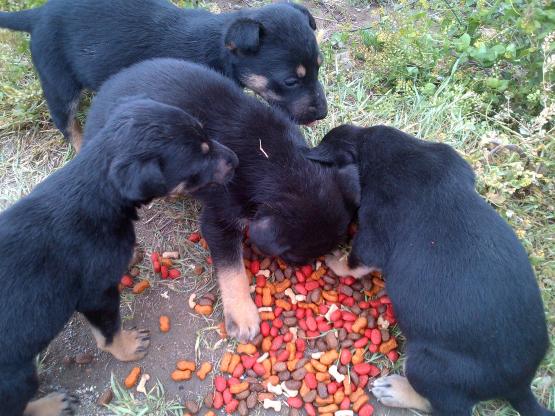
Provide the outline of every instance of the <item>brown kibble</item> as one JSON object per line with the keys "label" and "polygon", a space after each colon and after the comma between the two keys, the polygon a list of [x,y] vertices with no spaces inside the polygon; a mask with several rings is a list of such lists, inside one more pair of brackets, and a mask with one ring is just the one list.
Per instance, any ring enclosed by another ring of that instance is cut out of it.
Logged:
{"label": "brown kibble", "polygon": [[241,416],[247,416],[249,412],[248,409],[247,405],[245,400],[240,400],[238,407],[238,411]]}
{"label": "brown kibble", "polygon": [[382,342],[386,342],[389,341],[390,337],[390,334],[388,330],[383,329],[380,331],[381,333]]}
{"label": "brown kibble", "polygon": [[309,390],[306,394],[302,395],[303,400],[306,402],[312,403],[316,398],[317,396],[317,391],[315,390]]}
{"label": "brown kibble", "polygon": [[[235,395],[235,398],[238,400],[243,400],[247,399],[247,398],[251,393],[249,389],[246,389],[246,390]],[[250,389],[250,384],[249,387]]]}
{"label": "brown kibble", "polygon": [[302,382],[301,381],[293,380],[289,380],[285,382],[285,385],[288,389],[293,390],[299,390],[302,384]]}
{"label": "brown kibble", "polygon": [[328,397],[328,392],[326,386],[323,382],[319,382],[317,386],[317,388],[318,396],[319,396],[324,399]]}
{"label": "brown kibble", "polygon": [[144,252],[143,248],[135,247],[133,254],[133,256],[128,266],[128,267],[132,267],[142,262],[144,257]]}
{"label": "brown kibble", "polygon": [[189,400],[184,403],[185,407],[191,414],[195,414],[198,413],[199,409],[199,406],[195,401]]}
{"label": "brown kibble", "polygon": [[134,285],[132,292],[135,294],[141,294],[145,290],[150,287],[150,284],[148,280],[142,280]]}
{"label": "brown kibble", "polygon": [[101,406],[106,406],[112,401],[113,397],[113,393],[111,389],[107,389],[100,395],[97,401],[97,404]]}
{"label": "brown kibble", "polygon": [[182,371],[180,370],[174,370],[171,375],[172,380],[176,381],[176,382],[189,380],[192,376],[192,372],[189,370]]}
{"label": "brown kibble", "polygon": [[246,404],[248,409],[252,409],[256,407],[257,403],[257,396],[256,392],[251,392],[249,396],[248,396],[246,400]]}
{"label": "brown kibble", "polygon": [[91,361],[92,363],[93,358],[92,354],[88,353],[81,353],[77,355],[76,355],[74,359],[75,363],[78,364],[89,364]]}
{"label": "brown kibble", "polygon": [[202,275],[204,272],[204,267],[201,265],[195,265],[193,271],[194,274],[198,276]]}
{"label": "brown kibble", "polygon": [[211,372],[212,370],[212,364],[209,362],[203,362],[200,367],[196,374],[197,376],[200,380],[204,380],[206,378],[207,374]]}
{"label": "brown kibble", "polygon": [[141,373],[141,368],[139,367],[134,367],[131,371],[126,378],[124,382],[125,387],[128,389],[132,388],[137,382]]}
{"label": "brown kibble", "polygon": [[258,393],[257,398],[259,402],[263,402],[266,399],[274,400],[275,399],[275,395],[273,393],[265,392],[260,392],[262,393]]}
{"label": "brown kibble", "polygon": [[196,366],[194,362],[193,361],[181,360],[176,363],[176,365],[177,369],[183,371],[188,370],[192,372],[196,370]]}
{"label": "brown kibble", "polygon": [[291,375],[294,380],[297,380],[302,381],[306,375],[307,374],[307,370],[303,367],[293,372],[292,375]]}
{"label": "brown kibble", "polygon": [[205,296],[202,297],[196,301],[197,304],[203,306],[213,306],[214,301]]}
{"label": "brown kibble", "polygon": [[170,319],[168,316],[164,315],[161,315],[159,319],[159,327],[161,332],[165,333],[169,332],[170,328]]}
{"label": "brown kibble", "polygon": [[279,373],[288,369],[287,367],[287,363],[283,362],[276,362],[273,367],[274,371],[277,373]]}
{"label": "brown kibble", "polygon": [[379,352],[383,354],[386,354],[398,347],[395,337],[391,337],[387,342],[383,342],[379,347]]}
{"label": "brown kibble", "polygon": [[278,375],[279,379],[281,382],[289,380],[291,377],[291,373],[288,371],[287,370],[280,372]]}

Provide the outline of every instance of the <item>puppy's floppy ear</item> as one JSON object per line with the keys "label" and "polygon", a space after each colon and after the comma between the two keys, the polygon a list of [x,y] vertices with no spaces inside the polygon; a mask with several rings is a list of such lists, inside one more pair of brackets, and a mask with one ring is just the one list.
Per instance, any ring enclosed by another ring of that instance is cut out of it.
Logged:
{"label": "puppy's floppy ear", "polygon": [[239,18],[232,23],[225,35],[224,41],[225,47],[234,52],[238,51],[244,53],[255,53],[259,50],[260,44],[260,39],[263,33],[263,27],[261,23],[255,20],[247,18]]}
{"label": "puppy's floppy ear", "polygon": [[308,159],[322,164],[329,165],[333,165],[337,162],[335,149],[333,149],[333,146],[327,143],[320,143],[319,145],[313,148],[307,150],[306,154],[305,154]]}
{"label": "puppy's floppy ear", "polygon": [[287,2],[287,4],[293,7],[301,12],[308,18],[308,22],[312,30],[316,30],[317,28],[316,22],[314,18],[307,8],[299,4],[290,2]]}
{"label": "puppy's floppy ear", "polygon": [[358,207],[360,206],[361,192],[360,179],[358,170],[356,164],[349,164],[339,169],[337,173],[337,180],[344,199],[350,206]]}
{"label": "puppy's floppy ear", "polygon": [[268,254],[276,256],[281,254],[290,248],[288,246],[284,245],[277,241],[276,218],[272,215],[264,215],[251,221],[249,225],[249,235],[251,240],[259,249]]}
{"label": "puppy's floppy ear", "polygon": [[117,159],[113,161],[109,169],[108,178],[125,199],[134,202],[143,202],[148,201],[156,197],[163,196],[169,192],[158,159],[154,158],[145,159],[133,158],[129,155]]}

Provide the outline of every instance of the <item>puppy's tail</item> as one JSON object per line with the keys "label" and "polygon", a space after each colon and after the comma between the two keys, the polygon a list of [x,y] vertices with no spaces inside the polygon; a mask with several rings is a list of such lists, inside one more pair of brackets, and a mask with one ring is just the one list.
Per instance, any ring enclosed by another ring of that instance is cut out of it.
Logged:
{"label": "puppy's tail", "polygon": [[533,394],[529,386],[526,387],[507,398],[510,404],[523,416],[555,416],[555,412],[549,410],[541,406]]}
{"label": "puppy's tail", "polygon": [[37,19],[39,18],[40,12],[40,8],[33,9],[25,10],[14,12],[0,12],[0,27],[12,30],[20,31],[31,32]]}

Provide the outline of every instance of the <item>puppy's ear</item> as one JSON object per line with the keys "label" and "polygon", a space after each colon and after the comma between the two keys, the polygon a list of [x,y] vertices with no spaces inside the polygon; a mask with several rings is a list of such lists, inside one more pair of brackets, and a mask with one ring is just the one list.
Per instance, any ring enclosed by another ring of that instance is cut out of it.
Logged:
{"label": "puppy's ear", "polygon": [[249,234],[251,241],[261,250],[268,255],[278,256],[289,249],[289,247],[280,243],[277,238],[276,220],[273,215],[264,215],[250,222],[249,227]]}
{"label": "puppy's ear", "polygon": [[358,208],[360,206],[361,192],[360,179],[358,170],[356,164],[350,164],[339,169],[337,173],[337,180],[345,201],[351,206]]}
{"label": "puppy's ear", "polygon": [[260,44],[260,39],[263,33],[263,27],[261,23],[252,19],[244,18],[239,18],[233,22],[227,31],[224,40],[225,47],[233,52],[250,53],[255,53],[259,50]]}
{"label": "puppy's ear", "polygon": [[136,158],[132,159],[128,154],[127,157],[115,159],[110,166],[108,175],[109,179],[122,196],[127,200],[141,203],[166,194],[169,192],[158,159],[154,158],[143,160]]}
{"label": "puppy's ear", "polygon": [[306,156],[309,160],[323,164],[328,165],[333,165],[337,162],[335,149],[327,143],[320,143],[317,147],[312,148],[307,151]]}
{"label": "puppy's ear", "polygon": [[318,29],[317,28],[316,22],[314,18],[307,8],[299,4],[295,3],[288,2],[287,4],[293,7],[301,12],[307,17],[310,27],[314,30]]}

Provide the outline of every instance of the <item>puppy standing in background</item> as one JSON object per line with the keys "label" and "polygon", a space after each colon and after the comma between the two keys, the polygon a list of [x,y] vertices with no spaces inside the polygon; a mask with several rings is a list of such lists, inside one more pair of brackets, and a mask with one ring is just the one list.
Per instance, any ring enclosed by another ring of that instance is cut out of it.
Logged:
{"label": "puppy standing in background", "polygon": [[237,158],[230,150],[206,137],[198,121],[180,109],[148,100],[130,100],[114,110],[108,123],[78,156],[37,186],[29,195],[0,214],[0,356],[0,415],[5,416],[73,415],[74,397],[56,393],[29,403],[38,387],[34,359],[62,329],[75,310],[83,313],[91,325],[98,347],[122,361],[138,360],[145,356],[149,343],[149,332],[144,330],[121,330],[118,284],[130,260],[135,240],[133,221],[137,219],[137,208],[155,198],[169,194],[173,190],[197,190],[211,183],[227,184],[237,164]]}
{"label": "puppy standing in background", "polygon": [[67,139],[71,139],[76,148],[80,148],[80,129],[75,117],[81,90],[85,88],[96,91],[105,80],[125,67],[150,58],[169,57],[187,60],[209,66],[260,95],[270,103],[283,109],[300,125],[324,118],[328,111],[322,86],[317,78],[322,59],[314,33],[316,27],[315,20],[305,7],[292,3],[279,3],[256,9],[247,9],[235,12],[215,14],[199,9],[181,9],[164,0],[51,0],[41,7],[12,13],[0,12],[0,27],[31,33],[31,52],[54,123]]}
{"label": "puppy standing in background", "polygon": [[407,340],[406,378],[396,375],[379,378],[373,384],[372,393],[387,406],[411,408],[444,416],[470,416],[476,402],[497,398],[506,399],[523,416],[555,416],[539,405],[530,388],[531,381],[548,348],[548,337],[540,292],[526,253],[511,228],[474,190],[475,178],[470,166],[449,146],[420,140],[392,128],[380,126],[365,129],[347,125],[333,129],[311,153],[311,159],[340,167],[356,164],[360,170],[361,200],[358,216],[359,230],[353,239],[352,250],[348,259],[329,255],[327,263],[336,274],[360,277],[377,268],[385,273],[388,294],[392,300],[399,325]]}

